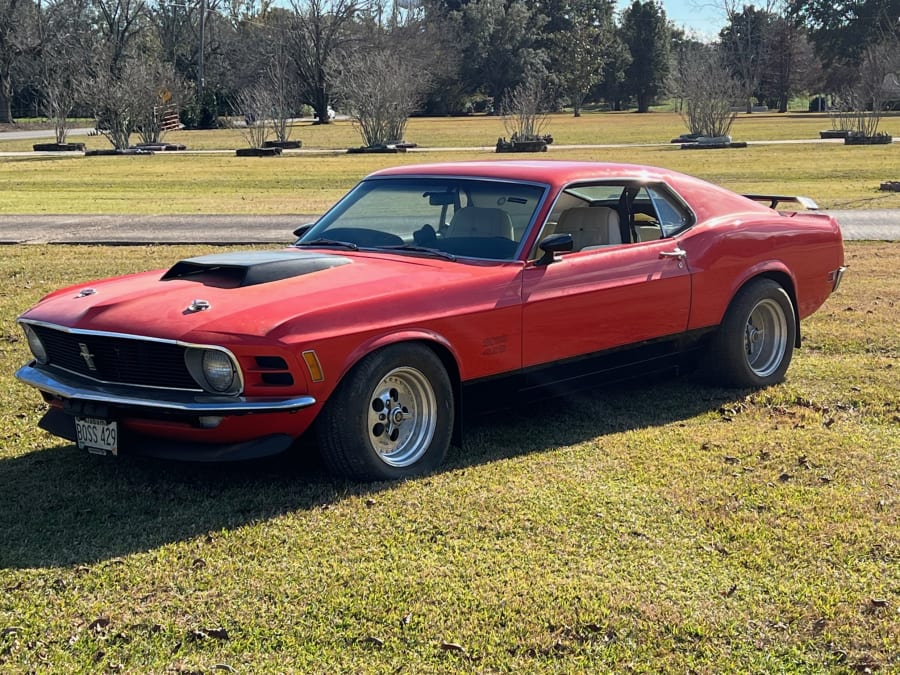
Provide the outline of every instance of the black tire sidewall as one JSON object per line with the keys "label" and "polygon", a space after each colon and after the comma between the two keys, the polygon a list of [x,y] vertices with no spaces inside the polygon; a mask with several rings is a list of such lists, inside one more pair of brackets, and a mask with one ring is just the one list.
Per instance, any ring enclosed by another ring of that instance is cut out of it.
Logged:
{"label": "black tire sidewall", "polygon": [[[757,388],[771,385],[782,381],[791,362],[797,331],[795,311],[790,297],[784,288],[772,279],[757,279],[744,286],[734,298],[716,335],[709,365],[710,373],[717,373],[716,378],[725,385]],[[750,368],[744,349],[743,337],[746,325],[753,310],[762,300],[771,299],[778,303],[784,315],[787,333],[785,351],[777,369],[765,377],[761,377]]]}
{"label": "black tire sidewall", "polygon": [[[454,420],[454,403],[452,386],[447,371],[432,349],[419,343],[403,343],[382,348],[364,357],[348,372],[325,405],[316,422],[315,431],[323,461],[332,473],[344,478],[367,481],[394,480],[430,473],[438,468],[444,461],[451,439]],[[438,417],[433,436],[428,448],[416,462],[406,467],[395,467],[384,462],[370,443],[367,425],[367,415],[370,397],[375,386],[388,372],[401,367],[415,368],[426,377],[433,389],[437,404]]]}

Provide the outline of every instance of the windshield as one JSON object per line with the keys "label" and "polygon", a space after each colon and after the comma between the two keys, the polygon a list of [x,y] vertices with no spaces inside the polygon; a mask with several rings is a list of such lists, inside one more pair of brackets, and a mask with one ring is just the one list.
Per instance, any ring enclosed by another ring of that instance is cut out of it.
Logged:
{"label": "windshield", "polygon": [[546,192],[546,186],[483,179],[390,177],[369,179],[361,183],[301,237],[296,245],[353,248],[382,248],[421,254],[442,254],[446,257],[456,256],[500,260],[513,260]]}

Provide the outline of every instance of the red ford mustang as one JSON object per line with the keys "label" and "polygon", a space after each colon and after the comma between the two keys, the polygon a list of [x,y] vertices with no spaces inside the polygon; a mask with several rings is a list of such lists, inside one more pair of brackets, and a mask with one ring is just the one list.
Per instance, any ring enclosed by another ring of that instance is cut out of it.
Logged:
{"label": "red ford mustang", "polygon": [[778,202],[802,198],[741,196],[695,178],[662,169],[632,165],[547,161],[502,161],[397,167],[368,176],[285,250],[214,254],[179,261],[169,269],[77,285],[49,295],[19,318],[34,357],[16,376],[40,390],[49,407],[41,427],[94,452],[131,451],[184,459],[241,459],[283,452],[307,431],[315,435],[329,469],[355,479],[393,479],[430,471],[441,465],[464,411],[625,378],[700,364],[730,386],[759,387],[782,381],[800,337],[799,321],[819,308],[837,286],[845,269],[839,224],[825,214],[775,211]]}

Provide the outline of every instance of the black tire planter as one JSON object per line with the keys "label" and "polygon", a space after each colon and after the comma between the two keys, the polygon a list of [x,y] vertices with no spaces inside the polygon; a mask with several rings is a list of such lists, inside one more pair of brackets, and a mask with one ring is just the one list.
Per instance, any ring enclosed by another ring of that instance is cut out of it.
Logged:
{"label": "black tire planter", "polygon": [[281,147],[262,147],[260,148],[241,148],[236,150],[236,156],[241,157],[272,157],[281,155],[282,151]]}
{"label": "black tire planter", "polygon": [[717,149],[740,148],[744,148],[748,147],[747,142],[736,141],[738,142],[718,143],[698,143],[694,142],[690,143],[685,143],[681,145],[681,150],[704,149]]}
{"label": "black tire planter", "polygon": [[699,138],[700,134],[691,133],[687,133],[680,136],[671,140],[670,143],[674,144],[687,143],[691,143],[696,142],[697,138]]}
{"label": "black tire planter", "polygon": [[851,131],[845,130],[834,129],[832,130],[824,130],[819,132],[820,138],[823,139],[845,139]]}
{"label": "black tire planter", "polygon": [[549,149],[547,143],[543,141],[525,141],[523,142],[512,142],[501,146],[499,143],[496,148],[496,152],[501,153],[545,152]]}
{"label": "black tire planter", "polygon": [[154,155],[153,151],[140,148],[130,148],[126,149],[109,149],[89,150],[85,151],[85,157],[108,156],[123,156]]}
{"label": "black tire planter", "polygon": [[363,146],[347,149],[347,154],[367,154],[371,153],[376,154],[384,154],[405,153],[408,149],[405,147],[390,145],[384,146]]}
{"label": "black tire planter", "polygon": [[300,149],[302,146],[302,141],[298,140],[289,140],[285,141],[266,141],[263,147],[268,148],[277,147],[283,150]]}
{"label": "black tire planter", "polygon": [[37,152],[85,152],[85,143],[65,143],[61,144],[57,143],[39,143],[33,145],[33,150]]}
{"label": "black tire planter", "polygon": [[844,145],[887,145],[893,142],[892,136],[887,134],[881,134],[873,136],[864,136],[851,134],[844,138]]}
{"label": "black tire planter", "polygon": [[148,150],[154,152],[164,152],[183,151],[187,149],[186,145],[181,144],[161,143],[157,144],[147,143],[144,143],[133,146],[138,149]]}
{"label": "black tire planter", "polygon": [[535,136],[523,138],[515,136],[509,140],[502,138],[498,138],[495,149],[496,153],[539,152],[546,152],[549,145],[553,143],[553,138],[550,134],[542,136]]}

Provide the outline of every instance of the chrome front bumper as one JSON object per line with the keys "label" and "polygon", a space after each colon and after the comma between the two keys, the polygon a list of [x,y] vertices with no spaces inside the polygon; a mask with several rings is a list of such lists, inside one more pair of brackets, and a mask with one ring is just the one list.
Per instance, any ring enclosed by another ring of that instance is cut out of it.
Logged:
{"label": "chrome front bumper", "polygon": [[46,393],[61,399],[93,403],[125,408],[151,409],[199,415],[235,415],[286,412],[292,412],[315,405],[316,399],[310,396],[283,398],[250,399],[243,397],[227,397],[177,390],[153,389],[88,381],[78,376],[59,373],[50,373],[36,367],[33,362],[19,369],[15,375],[17,379]]}

